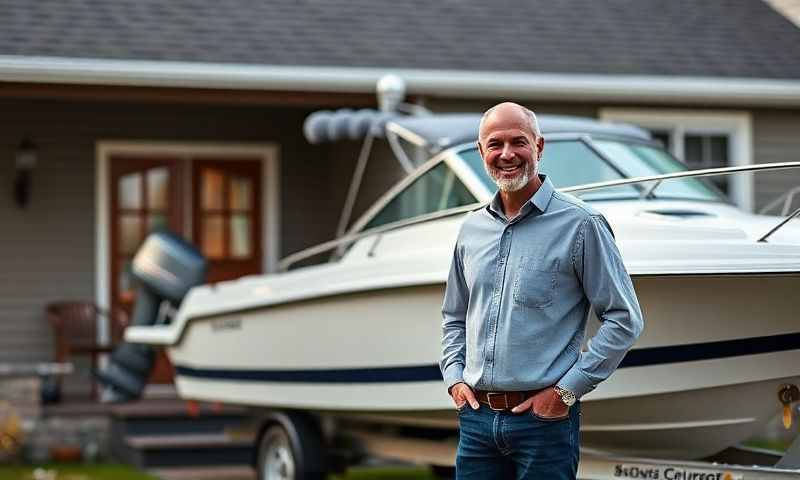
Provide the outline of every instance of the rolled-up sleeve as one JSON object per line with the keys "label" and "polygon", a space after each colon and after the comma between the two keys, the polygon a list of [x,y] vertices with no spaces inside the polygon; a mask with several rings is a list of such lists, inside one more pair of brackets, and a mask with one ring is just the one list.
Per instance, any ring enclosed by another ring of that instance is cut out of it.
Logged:
{"label": "rolled-up sleeve", "polygon": [[630,277],[625,268],[610,227],[602,215],[591,215],[584,220],[573,250],[573,262],[576,273],[582,284],[584,292],[601,324],[596,333],[589,343],[588,350],[580,353],[577,361],[558,382],[559,386],[573,392],[579,397],[587,393],[612,374],[640,335],[644,326],[643,316]]}
{"label": "rolled-up sleeve", "polygon": [[459,254],[459,248],[456,244],[450,268],[442,308],[443,321],[442,326],[443,333],[442,338],[442,355],[440,366],[443,378],[448,389],[454,385],[463,381],[463,372],[465,363],[466,347],[466,316],[468,304],[468,295],[466,283],[464,278],[462,260]]}

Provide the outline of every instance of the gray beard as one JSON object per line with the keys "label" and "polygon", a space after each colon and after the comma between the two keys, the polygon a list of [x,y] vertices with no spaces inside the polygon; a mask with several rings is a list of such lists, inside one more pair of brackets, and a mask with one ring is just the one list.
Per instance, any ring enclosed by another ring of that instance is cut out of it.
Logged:
{"label": "gray beard", "polygon": [[508,179],[500,177],[499,173],[496,169],[487,167],[486,170],[488,174],[493,180],[500,190],[504,192],[512,192],[517,191],[525,187],[529,182],[534,173],[534,168],[532,163],[526,163],[526,164],[521,173],[516,177]]}

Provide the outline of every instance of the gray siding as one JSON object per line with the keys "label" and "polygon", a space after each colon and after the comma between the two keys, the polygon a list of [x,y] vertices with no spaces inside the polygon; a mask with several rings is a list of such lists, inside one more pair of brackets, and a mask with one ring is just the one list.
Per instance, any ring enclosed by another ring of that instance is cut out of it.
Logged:
{"label": "gray siding", "polygon": [[[753,150],[755,163],[766,163],[792,161],[800,161],[800,111],[770,110],[758,110],[753,112]],[[800,169],[796,170],[785,170],[780,172],[759,174],[755,175],[754,182],[756,211],[760,209],[771,201],[791,188],[800,186]],[[795,209],[800,205],[800,197],[796,197],[794,204]]]}
{"label": "gray siding", "polygon": [[[0,334],[0,362],[51,360],[53,353],[52,336],[44,314],[45,304],[58,299],[95,299],[95,143],[100,139],[182,141],[275,142],[281,147],[282,255],[332,238],[340,206],[331,201],[330,180],[333,165],[328,161],[326,148],[309,146],[300,135],[302,121],[308,112],[302,109],[81,103],[76,102],[4,100],[0,103],[0,164]],[[29,135],[38,147],[39,161],[34,173],[32,199],[27,209],[18,209],[12,202],[13,162],[14,151],[23,135]]]}

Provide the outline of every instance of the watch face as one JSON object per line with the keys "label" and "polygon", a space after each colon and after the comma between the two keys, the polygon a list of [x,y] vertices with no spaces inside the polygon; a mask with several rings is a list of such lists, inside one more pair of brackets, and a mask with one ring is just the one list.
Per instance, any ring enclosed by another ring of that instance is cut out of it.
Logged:
{"label": "watch face", "polygon": [[576,397],[573,393],[563,389],[559,388],[557,391],[561,398],[563,403],[568,406],[572,406],[576,401]]}

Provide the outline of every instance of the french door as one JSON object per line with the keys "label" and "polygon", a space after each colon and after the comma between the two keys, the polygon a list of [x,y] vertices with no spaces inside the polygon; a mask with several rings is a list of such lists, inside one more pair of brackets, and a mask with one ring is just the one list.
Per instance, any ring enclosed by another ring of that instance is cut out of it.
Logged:
{"label": "french door", "polygon": [[[151,231],[165,229],[180,233],[182,217],[178,160],[171,158],[112,157],[110,170],[111,196],[110,202],[111,276],[112,307],[121,308],[131,315],[135,298],[135,284],[131,272],[132,259],[142,242]],[[171,383],[174,376],[173,369],[164,352],[159,352],[149,383]]]}
{"label": "french door", "polygon": [[[131,263],[134,255],[148,234],[156,229],[166,229],[180,235],[198,247],[209,262],[207,282],[211,283],[262,272],[261,162],[259,158],[245,159],[210,158],[199,159],[158,157],[112,156],[110,160],[109,190],[110,194],[110,286],[112,306],[122,308],[131,314],[135,298],[135,283],[131,274]],[[163,351],[158,357],[149,383],[172,383],[175,372]]]}

